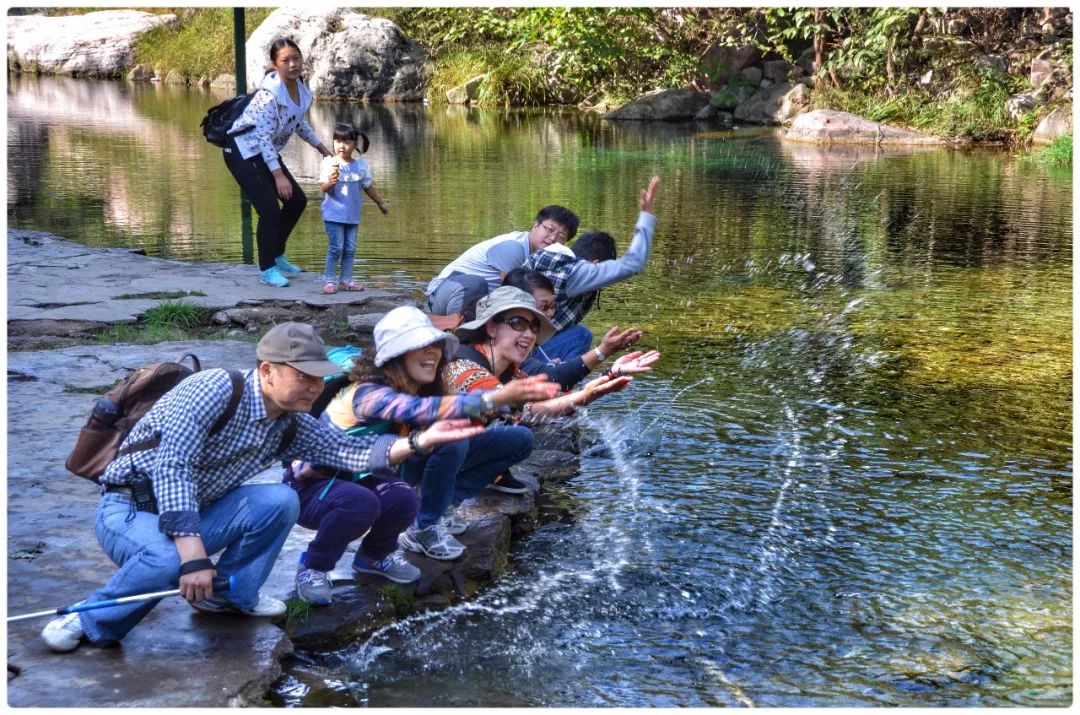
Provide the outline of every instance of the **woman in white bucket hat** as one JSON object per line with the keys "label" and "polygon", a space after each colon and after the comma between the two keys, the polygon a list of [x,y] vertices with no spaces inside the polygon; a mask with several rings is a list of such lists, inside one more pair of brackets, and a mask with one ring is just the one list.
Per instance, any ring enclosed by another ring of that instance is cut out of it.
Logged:
{"label": "woman in white bucket hat", "polygon": [[[496,475],[525,458],[532,451],[533,437],[526,427],[494,425],[475,438],[425,452],[416,447],[396,473],[364,475],[358,484],[351,475],[302,483],[300,525],[317,524],[318,533],[334,543],[337,561],[348,542],[362,536],[356,519],[337,518],[324,502],[357,487],[388,490],[409,484],[421,487],[419,503],[411,508],[398,502],[392,515],[383,511],[359,547],[352,567],[356,573],[379,575],[403,583],[419,578],[419,570],[394,551],[394,539],[406,549],[442,560],[456,559],[465,548],[454,536],[465,530],[465,524],[454,514],[454,506],[480,492]],[[455,336],[436,329],[425,314],[413,307],[394,308],[374,326],[375,355],[363,354],[349,373],[350,383],[328,405],[321,420],[351,433],[383,432],[414,436],[425,425],[451,417],[488,421],[510,405],[552,396],[558,386],[541,377],[500,392],[439,396],[439,371],[459,344]],[[338,512],[347,514],[355,498],[345,499]]]}

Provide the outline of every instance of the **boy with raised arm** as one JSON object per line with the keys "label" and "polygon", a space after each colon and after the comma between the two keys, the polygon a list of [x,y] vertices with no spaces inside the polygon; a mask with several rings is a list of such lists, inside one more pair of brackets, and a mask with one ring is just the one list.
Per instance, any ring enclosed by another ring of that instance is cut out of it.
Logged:
{"label": "boy with raised arm", "polygon": [[[590,231],[578,238],[571,248],[561,245],[551,245],[529,256],[525,262],[526,269],[542,272],[554,284],[556,309],[551,321],[558,332],[541,346],[549,359],[567,361],[589,350],[594,336],[586,327],[580,324],[595,302],[600,289],[635,275],[643,270],[650,254],[657,219],[653,212],[655,195],[660,182],[660,176],[653,176],[647,188],[640,192],[639,201],[640,212],[630,246],[622,257],[616,258],[615,241],[608,233]],[[608,356],[597,354],[601,363]]]}

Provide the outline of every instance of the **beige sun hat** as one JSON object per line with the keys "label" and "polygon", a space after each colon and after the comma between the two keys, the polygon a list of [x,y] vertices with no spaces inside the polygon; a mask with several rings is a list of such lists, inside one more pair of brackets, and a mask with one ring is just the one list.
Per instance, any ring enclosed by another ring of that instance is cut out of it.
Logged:
{"label": "beige sun hat", "polygon": [[375,366],[381,367],[394,358],[413,350],[420,349],[439,341],[443,341],[443,351],[446,359],[451,361],[459,343],[458,338],[451,334],[435,328],[427,315],[415,307],[401,306],[390,311],[375,325],[373,335],[376,349]]}
{"label": "beige sun hat", "polygon": [[535,299],[528,293],[512,286],[501,286],[487,295],[479,299],[476,304],[476,318],[459,326],[454,332],[463,341],[470,342],[476,338],[476,333],[491,319],[503,312],[513,309],[524,309],[532,313],[540,320],[541,328],[537,338],[537,345],[546,342],[556,331],[548,318],[536,308]]}

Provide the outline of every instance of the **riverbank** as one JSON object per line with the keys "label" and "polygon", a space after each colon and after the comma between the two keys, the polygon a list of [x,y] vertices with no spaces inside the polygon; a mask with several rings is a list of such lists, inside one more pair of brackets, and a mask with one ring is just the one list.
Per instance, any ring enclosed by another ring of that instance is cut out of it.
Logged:
{"label": "riverbank", "polygon": [[[88,340],[64,348],[16,350],[8,353],[8,615],[51,609],[75,602],[105,581],[114,569],[93,538],[93,517],[99,497],[96,486],[67,472],[62,465],[95,398],[131,369],[192,351],[209,367],[252,365],[256,338],[270,323],[302,315],[323,316],[342,310],[352,321],[340,329],[364,347],[377,316],[393,305],[415,304],[408,296],[390,290],[323,296],[299,279],[285,290],[260,286],[250,266],[184,263],[148,257],[121,249],[94,249],[41,232],[9,231],[8,239],[9,334],[76,342],[118,323],[133,323],[160,301],[150,295],[186,292],[188,299],[236,323],[223,338],[144,345],[99,343]],[[449,563],[408,555],[424,574],[417,584],[393,586],[378,578],[353,579],[347,553],[334,573],[335,604],[277,621],[199,615],[178,598],[165,599],[117,648],[99,649],[84,645],[72,654],[52,654],[38,636],[48,617],[14,624],[8,628],[8,705],[16,707],[134,706],[151,707],[265,705],[268,692],[281,673],[281,660],[299,646],[312,650],[335,647],[413,611],[439,608],[480,592],[507,570],[510,544],[535,526],[541,480],[565,479],[577,470],[576,448],[570,436],[538,436],[538,449],[516,472],[532,489],[521,498],[486,492],[461,512],[470,526],[461,539],[469,548],[464,559]],[[280,599],[291,597],[296,560],[313,533],[297,525],[290,536],[263,590]],[[279,482],[280,471],[272,468],[255,477],[256,482]],[[80,277],[76,295],[67,277],[75,271]]]}
{"label": "riverbank", "polygon": [[[1072,76],[1072,14],[1065,8],[935,10],[914,8],[854,9],[707,8],[622,10],[603,8],[367,8],[365,14],[338,10],[302,15],[286,10],[247,9],[245,26],[248,82],[261,73],[269,40],[284,33],[304,37],[307,79],[317,97],[336,99],[443,103],[488,106],[571,105],[586,111],[606,112],[663,89],[689,89],[709,95],[708,111],[695,119],[723,126],[734,119],[742,123],[787,124],[793,116],[739,111],[753,96],[800,84],[807,88],[799,111],[836,110],[958,143],[1007,146],[1051,142],[1071,132]],[[42,43],[9,35],[9,67],[16,71],[54,71],[201,85],[234,83],[231,61],[233,14],[228,8],[200,8],[179,11],[173,20],[129,36],[130,56],[126,68],[86,69],[89,58],[65,60],[40,56]],[[1060,119],[1045,123],[1056,112],[1070,115],[1067,128]],[[347,51],[357,44],[367,48],[358,56]],[[393,35],[389,43],[372,38]],[[148,23],[161,16],[144,14]]]}

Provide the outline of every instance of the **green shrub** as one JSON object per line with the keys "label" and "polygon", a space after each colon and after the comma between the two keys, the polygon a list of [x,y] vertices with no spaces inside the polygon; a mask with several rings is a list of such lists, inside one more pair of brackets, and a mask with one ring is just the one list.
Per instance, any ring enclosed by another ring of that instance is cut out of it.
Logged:
{"label": "green shrub", "polygon": [[1031,162],[1045,165],[1064,166],[1072,166],[1072,135],[1058,138],[1054,142],[1047,146],[1034,151],[1026,158]]}

